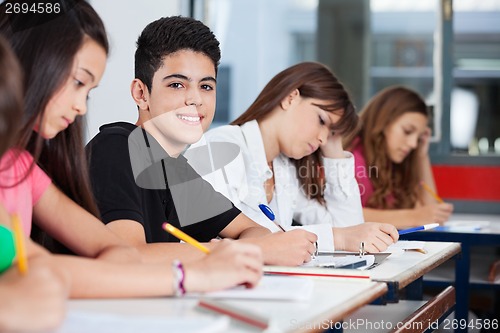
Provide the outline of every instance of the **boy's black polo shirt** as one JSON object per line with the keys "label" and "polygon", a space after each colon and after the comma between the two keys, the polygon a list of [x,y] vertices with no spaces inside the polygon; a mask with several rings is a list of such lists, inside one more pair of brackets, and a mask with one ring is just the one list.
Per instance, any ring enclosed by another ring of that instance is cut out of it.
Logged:
{"label": "boy's black polo shirt", "polygon": [[[134,171],[137,176],[136,165],[132,166],[129,151],[129,135],[139,127],[129,123],[120,122],[100,126],[100,132],[87,144],[87,152],[89,156],[90,176],[94,194],[104,223],[124,219],[137,221],[143,225],[145,232],[145,238],[148,243],[162,242],[179,242],[176,238],[162,229],[162,224],[167,221],[200,241],[208,241],[216,236],[241,212],[221,194],[215,191],[210,184],[197,175],[182,156],[176,158],[162,157],[165,169],[182,170],[180,177],[191,180],[197,176],[196,187],[182,194],[187,199],[194,210],[198,202],[204,202],[207,207],[220,206],[229,207],[229,209],[215,216],[184,227],[181,226],[170,188],[166,183],[161,164],[155,162],[148,170],[148,177],[155,179],[150,183],[159,185],[149,189],[137,185]],[[158,147],[158,143],[148,134],[149,140],[148,144]],[[180,212],[182,221],[186,221],[184,216],[189,215],[192,210],[188,209],[185,213]],[[174,199],[180,199],[174,192]],[[172,186],[176,186],[169,180]]]}

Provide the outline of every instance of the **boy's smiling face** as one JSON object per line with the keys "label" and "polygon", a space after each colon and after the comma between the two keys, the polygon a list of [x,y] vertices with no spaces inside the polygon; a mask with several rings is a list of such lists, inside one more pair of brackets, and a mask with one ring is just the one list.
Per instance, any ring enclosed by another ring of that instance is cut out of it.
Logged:
{"label": "boy's smiling face", "polygon": [[179,148],[198,141],[202,135],[209,127],[214,117],[216,100],[216,76],[214,64],[210,58],[202,53],[186,50],[181,50],[166,56],[163,60],[163,65],[154,73],[151,91],[144,91],[145,109],[149,110],[148,119],[143,119],[145,127],[152,126],[154,131],[159,131],[169,143]]}

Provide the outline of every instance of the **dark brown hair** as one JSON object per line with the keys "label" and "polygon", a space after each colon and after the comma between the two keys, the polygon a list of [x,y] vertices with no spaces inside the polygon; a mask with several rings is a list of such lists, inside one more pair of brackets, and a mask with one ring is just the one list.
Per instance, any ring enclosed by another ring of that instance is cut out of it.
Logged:
{"label": "dark brown hair", "polygon": [[154,74],[163,64],[163,59],[167,56],[181,50],[189,50],[200,53],[209,57],[212,62],[217,73],[219,63],[221,55],[218,41],[212,31],[202,22],[189,17],[172,16],[170,17],[164,17],[150,23],[145,27],[137,41],[137,48],[135,54],[135,77],[141,80],[148,88],[151,93],[152,89],[152,82]]}
{"label": "dark brown hair", "polygon": [[14,54],[7,43],[4,38],[0,34],[0,158],[4,154],[7,149],[12,146],[16,139],[19,126],[21,122],[23,105],[21,69]]}
{"label": "dark brown hair", "polygon": [[[267,116],[293,91],[297,88],[302,97],[318,99],[332,102],[327,105],[316,105],[326,111],[341,115],[340,120],[334,125],[333,130],[338,131],[343,135],[352,132],[357,126],[358,118],[348,93],[342,84],[328,68],[320,63],[310,62],[303,62],[287,68],[272,78],[249,108],[230,124],[241,125],[252,120],[262,120]],[[325,180],[320,152],[318,149],[316,152],[297,160],[293,160],[297,168],[297,174],[301,187],[309,198],[317,199],[320,203],[324,203],[323,191]],[[299,170],[307,170],[307,172],[299,172]]]}
{"label": "dark brown hair", "polygon": [[[428,117],[428,109],[424,101],[416,92],[401,86],[393,86],[382,90],[371,99],[360,113],[360,127],[359,132],[352,136],[346,143],[348,149],[356,149],[352,146],[358,142],[362,146],[367,165],[377,167],[378,173],[377,177],[370,178],[374,188],[373,194],[367,202],[367,207],[376,208],[413,208],[419,196],[419,176],[420,172],[416,154],[416,149],[412,150],[402,163],[395,164],[389,159],[384,131],[392,122],[405,113],[410,112],[418,112]],[[394,200],[387,200],[392,196]],[[359,141],[355,139],[359,137]]]}
{"label": "dark brown hair", "polygon": [[[25,147],[31,153],[38,164],[51,178],[56,186],[62,190],[65,194],[97,217],[98,211],[90,186],[87,161],[84,149],[83,120],[80,116],[66,129],[50,140],[45,140],[33,130],[38,121],[41,122],[47,105],[51,99],[61,88],[70,76],[75,56],[82,46],[86,38],[90,38],[102,47],[107,54],[109,50],[107,35],[102,21],[96,12],[86,1],[79,0],[61,2],[61,15],[44,22],[32,22],[31,26],[15,29],[13,23],[23,18],[12,14],[0,13],[0,32],[6,36],[18,58],[24,73],[24,120],[21,126],[19,139],[16,145],[21,149]],[[32,236],[44,245],[51,248],[43,239],[49,239],[45,235],[38,237],[34,236],[40,230],[34,225]]]}

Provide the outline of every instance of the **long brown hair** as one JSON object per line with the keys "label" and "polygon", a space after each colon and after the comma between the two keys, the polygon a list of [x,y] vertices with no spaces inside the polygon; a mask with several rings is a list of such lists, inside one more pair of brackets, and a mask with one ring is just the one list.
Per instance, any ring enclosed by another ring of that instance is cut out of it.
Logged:
{"label": "long brown hair", "polygon": [[[33,130],[37,122],[43,118],[47,105],[56,92],[61,88],[71,74],[74,57],[84,43],[85,38],[90,38],[102,47],[107,54],[109,50],[107,35],[102,21],[96,12],[85,0],[68,0],[61,3],[61,15],[44,22],[36,22],[44,17],[31,16],[34,21],[27,25],[22,14],[0,14],[0,32],[6,36],[18,58],[24,73],[24,118],[17,146],[22,149],[26,147],[40,167],[50,176],[56,186],[72,199],[95,216],[99,215],[90,185],[87,160],[84,149],[83,120],[80,116],[64,131],[51,140],[45,140]],[[52,240],[34,224],[32,234],[33,238],[52,250]]]}
{"label": "long brown hair", "polygon": [[[351,133],[357,126],[358,118],[348,93],[342,84],[328,68],[320,63],[310,62],[303,62],[287,68],[272,78],[248,109],[230,124],[235,125],[241,125],[252,120],[262,120],[272,112],[280,104],[283,99],[297,88],[302,97],[318,99],[333,102],[327,105],[317,105],[326,111],[341,115],[340,119],[335,125],[333,129],[341,134]],[[313,198],[324,204],[323,192],[325,179],[320,151],[315,152],[298,160],[293,160],[297,168],[297,174],[301,187],[309,198]],[[307,172],[299,172],[299,170],[307,170]]]}
{"label": "long brown hair", "polygon": [[21,122],[23,105],[22,90],[22,81],[21,70],[16,58],[5,39],[0,34],[0,158],[4,154],[7,149],[16,141],[17,131]]}
{"label": "long brown hair", "polygon": [[[356,149],[352,146],[357,142],[363,147],[364,155],[368,166],[378,168],[377,177],[370,178],[374,188],[373,194],[367,202],[367,207],[376,208],[413,208],[419,198],[419,176],[420,172],[416,152],[418,148],[411,151],[407,157],[400,163],[396,164],[389,160],[384,129],[400,116],[408,112],[418,112],[428,117],[428,109],[424,101],[416,92],[401,86],[393,86],[382,90],[371,99],[360,113],[360,129],[358,133],[350,138],[346,145],[350,149]],[[359,137],[359,142],[355,139]],[[390,196],[394,198],[389,200]]]}

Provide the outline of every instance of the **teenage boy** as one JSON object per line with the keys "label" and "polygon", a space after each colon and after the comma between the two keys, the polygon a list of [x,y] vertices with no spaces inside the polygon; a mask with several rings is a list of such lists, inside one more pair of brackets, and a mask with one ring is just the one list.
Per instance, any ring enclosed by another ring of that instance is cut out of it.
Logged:
{"label": "teenage boy", "polygon": [[[207,242],[218,236],[231,238],[253,243],[261,247],[265,264],[296,265],[309,261],[315,250],[316,235],[303,230],[274,233],[254,222],[243,214],[223,196],[212,189],[210,185],[199,177],[194,177],[194,172],[181,154],[189,145],[196,142],[211,124],[215,111],[216,89],[216,78],[220,55],[219,43],[209,28],[199,21],[179,16],[162,18],[149,24],[139,36],[135,56],[135,77],[131,85],[131,94],[138,108],[138,119],[136,124],[121,122],[104,125],[88,145],[91,179],[102,220],[110,228],[153,261],[177,258],[187,259],[199,257],[201,253],[188,245],[180,243],[162,229],[162,224],[167,221],[200,241]],[[190,212],[194,209],[200,214],[206,213],[205,217],[193,217]],[[216,206],[215,211],[209,211],[204,208]]]}

